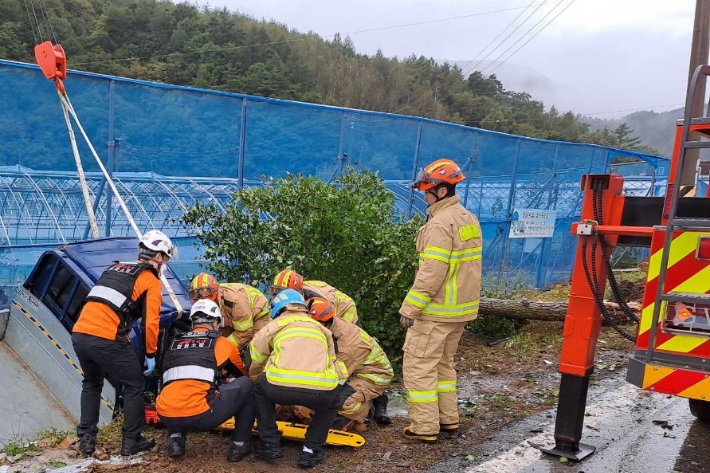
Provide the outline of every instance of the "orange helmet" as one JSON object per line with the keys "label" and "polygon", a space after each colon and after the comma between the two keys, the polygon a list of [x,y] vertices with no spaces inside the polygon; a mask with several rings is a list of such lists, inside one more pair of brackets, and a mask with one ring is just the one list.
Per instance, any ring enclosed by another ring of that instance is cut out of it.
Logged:
{"label": "orange helmet", "polygon": [[276,276],[272,284],[272,288],[277,289],[293,289],[299,291],[303,288],[303,276],[293,270],[289,269],[284,269]]}
{"label": "orange helmet", "polygon": [[335,313],[335,311],[331,304],[324,298],[320,297],[313,297],[307,301],[308,311],[311,318],[320,322],[326,322],[332,319]]}
{"label": "orange helmet", "polygon": [[464,179],[463,173],[459,166],[453,161],[447,158],[443,158],[435,161],[420,170],[415,180],[410,186],[420,191],[427,191],[442,183],[456,184]]}
{"label": "orange helmet", "polygon": [[201,273],[195,276],[191,282],[188,295],[192,299],[193,303],[200,299],[209,299],[216,302],[218,297],[219,283],[215,277],[207,273]]}

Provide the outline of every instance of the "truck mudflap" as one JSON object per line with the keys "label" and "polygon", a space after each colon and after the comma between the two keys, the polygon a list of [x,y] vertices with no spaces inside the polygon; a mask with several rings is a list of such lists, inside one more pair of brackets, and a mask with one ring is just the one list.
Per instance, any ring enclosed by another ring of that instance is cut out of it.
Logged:
{"label": "truck mudflap", "polygon": [[678,365],[655,362],[649,363],[643,360],[641,356],[636,355],[629,358],[629,364],[626,378],[629,383],[648,391],[701,400],[710,400],[710,372],[701,370],[689,369],[687,365]]}
{"label": "truck mudflap", "polygon": [[[77,423],[81,415],[80,402],[83,374],[71,342],[71,335],[55,316],[33,295],[25,289],[21,287],[12,303],[4,340],[32,371],[35,375],[48,389]],[[102,402],[100,412],[100,425],[109,423],[112,419],[115,396],[115,389],[106,381],[102,393]]]}

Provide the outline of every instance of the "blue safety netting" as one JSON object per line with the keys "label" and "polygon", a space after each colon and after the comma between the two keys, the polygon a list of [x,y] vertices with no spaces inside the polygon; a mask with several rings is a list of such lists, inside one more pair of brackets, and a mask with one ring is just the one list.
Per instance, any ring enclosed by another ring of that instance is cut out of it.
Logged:
{"label": "blue safety netting", "polygon": [[[262,176],[284,176],[287,172],[308,174],[333,182],[345,166],[378,171],[394,194],[399,216],[425,213],[424,199],[406,186],[417,168],[441,156],[451,157],[462,166],[468,178],[459,186],[462,202],[480,218],[484,235],[484,270],[491,280],[512,281],[543,287],[570,277],[575,240],[569,233],[570,224],[580,215],[581,196],[579,184],[582,174],[616,172],[625,175],[627,195],[663,195],[669,160],[658,156],[590,145],[532,139],[414,117],[278,100],[237,94],[188,88],[72,71],[66,81],[67,92],[100,156],[116,176],[119,189],[143,228],[161,227],[179,237],[189,236],[173,221],[192,202],[212,202],[224,207],[234,189],[258,183]],[[44,247],[86,237],[86,218],[65,125],[54,88],[34,66],[0,60],[0,197],[2,204],[0,211],[0,261],[12,262],[15,282],[22,278]],[[115,201],[107,200],[105,185],[82,139],[78,139],[92,197],[96,200],[101,235],[127,235],[131,232]],[[553,238],[508,239],[510,224],[515,208],[555,209],[557,218]],[[199,249],[181,261],[186,274],[200,266]],[[639,162],[618,164],[619,158],[633,158]]]}

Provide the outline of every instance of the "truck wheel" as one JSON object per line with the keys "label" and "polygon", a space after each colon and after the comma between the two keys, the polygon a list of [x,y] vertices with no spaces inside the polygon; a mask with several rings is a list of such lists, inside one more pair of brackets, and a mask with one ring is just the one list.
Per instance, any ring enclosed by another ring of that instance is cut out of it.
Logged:
{"label": "truck wheel", "polygon": [[701,400],[693,399],[689,399],[689,407],[691,412],[695,417],[704,422],[710,422],[710,402]]}

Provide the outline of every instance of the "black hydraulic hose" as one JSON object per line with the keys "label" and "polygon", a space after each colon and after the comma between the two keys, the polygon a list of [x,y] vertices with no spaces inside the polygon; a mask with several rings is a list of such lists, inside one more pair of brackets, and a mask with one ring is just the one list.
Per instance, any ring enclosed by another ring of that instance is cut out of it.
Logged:
{"label": "black hydraulic hose", "polygon": [[[603,235],[598,235],[602,246],[603,260],[607,274],[608,279],[611,290],[624,315],[636,323],[639,323],[639,319],[631,308],[627,304],[622,295],[619,286],[612,269],[608,252],[608,248],[605,239]],[[595,219],[601,226],[603,221],[602,198],[601,189],[593,188],[593,210]]]}
{"label": "black hydraulic hose", "polygon": [[[597,278],[597,271],[595,259],[596,255],[596,248],[599,240],[595,236],[592,248],[591,273],[589,275],[589,269],[586,264],[583,265],[585,269],[585,274],[592,290],[595,301],[603,317],[612,328],[623,337],[630,341],[635,343],[636,337],[619,327],[619,322],[614,319],[608,312],[604,304],[603,296],[600,289],[601,286]],[[583,248],[584,256],[583,260],[586,260],[586,237],[583,243]]]}

